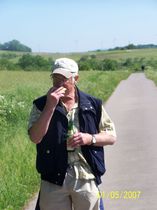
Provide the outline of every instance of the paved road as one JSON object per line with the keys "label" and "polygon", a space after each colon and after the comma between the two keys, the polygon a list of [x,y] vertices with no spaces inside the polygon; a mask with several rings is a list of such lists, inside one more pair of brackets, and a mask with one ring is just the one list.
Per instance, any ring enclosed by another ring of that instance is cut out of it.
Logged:
{"label": "paved road", "polygon": [[[122,81],[116,90],[105,105],[106,109],[115,123],[118,137],[117,143],[113,146],[109,146],[105,148],[106,152],[106,157],[107,171],[103,179],[103,184],[101,187],[102,196],[104,199],[106,210],[156,210],[157,208],[157,155],[157,88],[152,81],[147,79],[143,73],[137,73],[131,75],[126,81]],[[131,199],[131,197],[138,197],[135,199]]]}
{"label": "paved road", "polygon": [[[113,146],[108,146],[105,148],[106,154],[106,159],[107,171],[103,178],[103,183],[101,187],[102,196],[105,204],[105,210],[157,210],[157,181],[156,183],[157,175],[157,88],[152,81],[148,80],[143,73],[138,73],[136,74],[132,74],[126,81],[122,81],[105,105],[106,109],[115,123],[118,137],[117,143]],[[24,210],[34,210],[34,201]],[[134,196],[134,200],[130,198]]]}

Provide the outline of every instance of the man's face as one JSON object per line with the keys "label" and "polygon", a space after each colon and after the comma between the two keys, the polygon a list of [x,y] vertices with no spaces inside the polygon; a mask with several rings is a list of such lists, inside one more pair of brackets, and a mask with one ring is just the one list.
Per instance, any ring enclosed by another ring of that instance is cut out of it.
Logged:
{"label": "man's face", "polygon": [[63,85],[67,83],[69,79],[68,79],[62,75],[58,74],[54,74],[52,75],[53,83],[54,87],[58,87],[65,86]]}
{"label": "man's face", "polygon": [[53,82],[53,86],[58,88],[59,87],[63,86],[63,87],[67,89],[67,94],[72,91],[75,87],[75,79],[71,78],[73,77],[67,78],[60,74],[53,74],[52,76]]}

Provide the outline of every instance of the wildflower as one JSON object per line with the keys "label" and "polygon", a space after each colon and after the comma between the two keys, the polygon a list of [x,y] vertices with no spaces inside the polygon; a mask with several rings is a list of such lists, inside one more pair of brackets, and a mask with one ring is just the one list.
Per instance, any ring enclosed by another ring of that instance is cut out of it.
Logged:
{"label": "wildflower", "polygon": [[3,102],[5,98],[3,95],[0,95],[0,102]]}
{"label": "wildflower", "polygon": [[21,101],[17,103],[18,106],[22,108],[26,107],[25,106],[24,102],[22,101]]}

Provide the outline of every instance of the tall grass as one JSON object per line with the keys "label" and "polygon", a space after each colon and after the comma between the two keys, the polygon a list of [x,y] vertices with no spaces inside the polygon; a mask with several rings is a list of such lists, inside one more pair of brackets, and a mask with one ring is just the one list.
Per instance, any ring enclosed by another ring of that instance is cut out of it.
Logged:
{"label": "tall grass", "polygon": [[146,77],[149,79],[153,80],[156,85],[157,85],[157,71],[153,70],[147,70],[145,73]]}
{"label": "tall grass", "polygon": [[[13,72],[1,71],[0,74],[0,146],[0,210],[20,210],[31,196],[38,189],[40,180],[35,168],[35,157],[36,153],[34,144],[29,141],[27,134],[27,124],[32,104],[33,99],[47,92],[51,85],[48,72]],[[80,72],[80,82],[77,84],[80,88],[88,93],[105,100],[109,97],[115,88],[122,79],[125,79],[129,76],[130,72],[125,71],[109,72],[89,71],[89,72]]]}

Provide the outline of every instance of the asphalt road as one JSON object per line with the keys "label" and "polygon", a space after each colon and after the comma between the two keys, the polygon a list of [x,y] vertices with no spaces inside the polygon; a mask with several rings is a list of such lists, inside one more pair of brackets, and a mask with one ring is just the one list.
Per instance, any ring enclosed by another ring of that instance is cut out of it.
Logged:
{"label": "asphalt road", "polygon": [[[107,170],[103,178],[103,183],[101,186],[101,195],[104,201],[105,210],[156,210],[157,208],[157,164],[157,88],[152,81],[147,79],[143,73],[134,73],[126,80],[121,82],[115,91],[104,106],[115,124],[118,138],[117,143],[113,146],[109,146],[105,147],[106,165]],[[29,204],[25,210],[34,210],[35,198]]]}
{"label": "asphalt road", "polygon": [[122,81],[105,105],[105,107],[115,124],[118,138],[117,143],[113,146],[109,146],[105,147],[106,155],[106,165],[107,169],[106,173],[103,177],[103,183],[101,187],[101,195],[104,201],[105,210],[156,210],[157,208],[157,155],[157,88],[152,81],[147,79],[143,73],[134,73],[126,81]]}

